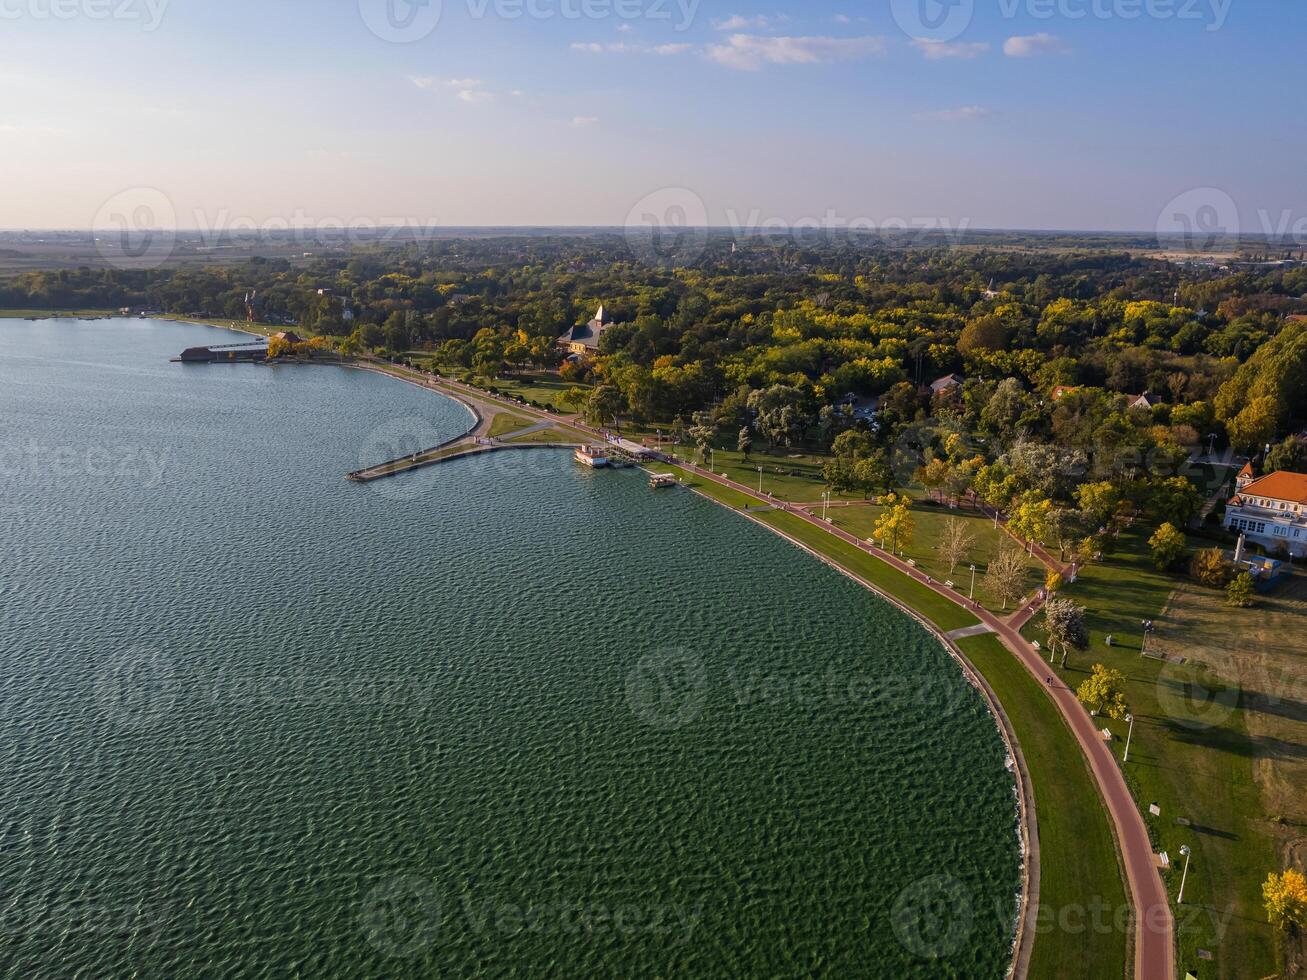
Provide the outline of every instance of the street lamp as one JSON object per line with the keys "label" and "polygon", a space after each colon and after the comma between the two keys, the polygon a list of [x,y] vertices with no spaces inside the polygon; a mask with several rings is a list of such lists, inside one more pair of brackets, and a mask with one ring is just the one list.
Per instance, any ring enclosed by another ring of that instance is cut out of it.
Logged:
{"label": "street lamp", "polygon": [[758,492],[761,497],[763,490],[763,467],[758,465],[757,469],[759,476],[759,487]]}
{"label": "street lamp", "polygon": [[971,580],[971,585],[970,589],[969,600],[974,601],[975,578],[977,569],[975,564],[970,564]]}
{"label": "street lamp", "polygon": [[827,522],[829,521],[828,514],[830,495],[830,491],[826,491],[822,493],[823,503],[823,521]]}
{"label": "street lamp", "polygon": [[1129,724],[1129,730],[1123,759],[1123,763],[1128,762],[1129,755],[1133,732],[1133,728],[1135,719],[1133,715],[1128,713],[1125,719]]}
{"label": "street lamp", "polygon": [[1187,880],[1187,875],[1191,853],[1191,849],[1187,844],[1180,847],[1180,853],[1185,859],[1185,864],[1182,876],[1182,880],[1177,899],[1177,905],[1182,904],[1185,885]]}
{"label": "street lamp", "polygon": [[1150,635],[1155,629],[1154,623],[1150,620],[1146,620],[1141,623],[1143,630],[1143,640],[1141,644],[1141,657],[1146,655],[1147,651],[1147,643]]}

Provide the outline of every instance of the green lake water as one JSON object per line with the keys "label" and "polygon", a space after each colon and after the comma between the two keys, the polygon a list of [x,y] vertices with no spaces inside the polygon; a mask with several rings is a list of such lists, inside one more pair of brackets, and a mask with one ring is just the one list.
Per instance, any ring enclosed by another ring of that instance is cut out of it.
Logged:
{"label": "green lake water", "polygon": [[215,329],[156,321],[0,321],[0,976],[51,976],[746,976],[1001,977],[1008,963],[1020,870],[1013,781],[993,719],[939,644],[909,618],[767,531],[684,490],[654,493],[641,473],[583,471],[566,452],[534,451],[468,459],[366,487],[345,482],[345,472],[462,431],[469,416],[458,404],[387,378],[339,367],[183,366],[168,361],[185,347],[239,339]]}

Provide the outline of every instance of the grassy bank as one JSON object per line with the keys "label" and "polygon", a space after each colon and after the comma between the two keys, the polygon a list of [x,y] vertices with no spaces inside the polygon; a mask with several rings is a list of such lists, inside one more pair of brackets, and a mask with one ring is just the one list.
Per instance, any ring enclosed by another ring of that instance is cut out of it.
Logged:
{"label": "grassy bank", "polygon": [[1096,980],[1124,976],[1129,925],[1122,911],[1127,903],[1109,818],[1077,742],[1043,688],[993,635],[960,640],[959,646],[992,687],[1009,718],[1022,750],[1034,789],[1040,851],[1039,916],[1029,977]]}

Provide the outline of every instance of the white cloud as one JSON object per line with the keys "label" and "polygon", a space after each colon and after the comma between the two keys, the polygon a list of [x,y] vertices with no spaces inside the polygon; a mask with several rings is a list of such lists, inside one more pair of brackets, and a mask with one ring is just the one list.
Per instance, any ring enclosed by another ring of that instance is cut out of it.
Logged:
{"label": "white cloud", "polygon": [[757,70],[767,64],[813,64],[855,59],[884,53],[885,39],[873,36],[842,38],[817,36],[807,37],[769,37],[735,33],[723,44],[710,45],[706,52],[709,58],[724,66],[741,70]]}
{"label": "white cloud", "polygon": [[652,46],[619,42],[598,43],[594,42],[573,42],[570,47],[574,51],[588,53],[632,54],[650,54],[664,56],[677,55],[692,50],[694,46],[688,43],[670,43]]}
{"label": "white cloud", "polygon": [[992,116],[992,110],[986,107],[975,105],[970,105],[956,108],[918,114],[917,118],[927,120],[941,122],[961,122],[985,118]]}
{"label": "white cloud", "polygon": [[746,30],[771,30],[789,21],[789,17],[782,14],[772,16],[764,15],[747,16],[736,14],[720,20],[713,21],[712,26],[715,30],[726,32],[736,32]]}
{"label": "white cloud", "polygon": [[1057,53],[1064,52],[1066,48],[1062,41],[1054,35],[1042,32],[1034,35],[1009,37],[1004,43],[1003,50],[1006,56],[1015,58],[1030,57],[1044,53]]}
{"label": "white cloud", "polygon": [[[490,102],[496,98],[496,94],[486,89],[483,80],[470,78],[454,79],[443,79],[432,76],[410,76],[410,82],[416,87],[422,90],[450,89],[459,101],[471,104]],[[513,95],[521,95],[518,91]]]}
{"label": "white cloud", "polygon": [[583,128],[598,125],[600,121],[598,117],[590,116],[574,116],[571,122],[572,128]]}
{"label": "white cloud", "polygon": [[927,60],[960,59],[971,59],[990,51],[990,44],[983,42],[949,42],[927,39],[913,39],[912,44],[921,51]]}
{"label": "white cloud", "polygon": [[631,33],[633,30],[633,26],[627,23],[622,23],[617,26],[616,30],[620,33]]}

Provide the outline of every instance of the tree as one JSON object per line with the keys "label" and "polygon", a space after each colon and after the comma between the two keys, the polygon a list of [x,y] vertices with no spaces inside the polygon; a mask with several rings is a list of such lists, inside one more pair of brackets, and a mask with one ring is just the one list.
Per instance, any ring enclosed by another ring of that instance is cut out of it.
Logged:
{"label": "tree", "polygon": [[578,386],[574,386],[565,390],[560,397],[562,404],[570,407],[574,413],[580,411],[586,404],[590,394],[589,390]]}
{"label": "tree", "polygon": [[1252,399],[1234,418],[1227,420],[1227,431],[1232,445],[1240,450],[1255,451],[1275,437],[1277,424],[1277,405],[1275,399],[1270,396]]}
{"label": "tree", "polygon": [[598,386],[589,394],[586,405],[586,414],[590,421],[601,426],[616,418],[617,413],[624,407],[624,400],[619,389],[610,384],[603,384]]}
{"label": "tree", "polygon": [[1149,540],[1155,566],[1163,571],[1175,565],[1184,555],[1187,547],[1185,535],[1171,523],[1162,524]]}
{"label": "tree", "polygon": [[1250,608],[1255,605],[1254,579],[1250,573],[1244,572],[1233,577],[1227,587],[1227,605],[1238,608]]}
{"label": "tree", "polygon": [[1263,894],[1268,921],[1282,931],[1288,931],[1293,928],[1307,928],[1307,876],[1294,869],[1290,869],[1281,874],[1270,874],[1263,886]]}
{"label": "tree", "polygon": [[888,492],[892,489],[894,482],[894,475],[886,454],[882,449],[856,461],[853,468],[854,489],[860,490],[865,497],[880,490]]}
{"label": "tree", "polygon": [[1011,604],[1024,596],[1028,578],[1028,560],[1024,549],[1011,545],[1002,548],[988,564],[984,579],[986,590],[996,599],[1002,602],[1004,611]]}
{"label": "tree", "polygon": [[1046,575],[1044,589],[1051,594],[1055,594],[1063,588],[1064,584],[1063,576],[1059,572],[1050,570]]}
{"label": "tree", "polygon": [[1191,575],[1202,584],[1212,588],[1222,588],[1228,583],[1233,568],[1226,559],[1221,548],[1202,549],[1195,554],[1190,567]]}
{"label": "tree", "polygon": [[754,390],[748,397],[748,407],[755,415],[755,427],[773,446],[780,443],[789,446],[800,436],[807,425],[807,419],[803,412],[805,401],[804,393],[794,386],[778,384],[765,389]]}
{"label": "tree", "polygon": [[951,517],[944,523],[939,546],[941,557],[948,563],[950,577],[958,565],[964,560],[977,540],[968,520],[957,517]]}
{"label": "tree", "polygon": [[1014,509],[1008,525],[1013,532],[1033,545],[1034,541],[1042,541],[1051,532],[1052,526],[1053,503],[1036,490],[1024,493]]}
{"label": "tree", "polygon": [[737,450],[742,454],[744,461],[748,461],[753,443],[752,432],[750,428],[746,425],[739,430],[737,441]]}
{"label": "tree", "polygon": [[1052,598],[1044,608],[1044,627],[1050,647],[1050,658],[1056,655],[1059,644],[1063,650],[1062,667],[1066,665],[1067,652],[1071,648],[1086,650],[1089,645],[1089,635],[1085,620],[1085,610],[1069,599],[1061,598]]}
{"label": "tree", "polygon": [[915,476],[925,489],[929,490],[932,498],[936,498],[940,490],[948,481],[951,471],[951,467],[947,460],[941,457],[935,457],[923,467],[919,468]]}
{"label": "tree", "polygon": [[1126,678],[1121,671],[1109,668],[1101,664],[1095,664],[1090,678],[1083,682],[1077,690],[1077,698],[1093,712],[1104,715],[1115,720],[1123,719],[1128,712],[1128,706],[1125,693]]}
{"label": "tree", "polygon": [[890,493],[879,498],[877,502],[884,509],[875,525],[874,536],[882,542],[889,541],[891,553],[897,553],[900,546],[910,545],[915,531],[915,521],[910,509],[911,499],[905,495]]}
{"label": "tree", "polygon": [[708,457],[708,453],[717,435],[717,430],[711,413],[707,411],[698,411],[692,414],[692,425],[688,430],[688,434],[700,451],[701,461],[706,462]]}
{"label": "tree", "polygon": [[1077,488],[1076,495],[1080,508],[1100,526],[1105,525],[1121,504],[1123,498],[1121,492],[1113,483],[1104,481],[1083,484]]}
{"label": "tree", "polygon": [[1184,477],[1178,476],[1156,481],[1152,485],[1151,502],[1158,519],[1179,526],[1184,526],[1197,514],[1202,505],[1203,499],[1201,494],[1191,481]]}

